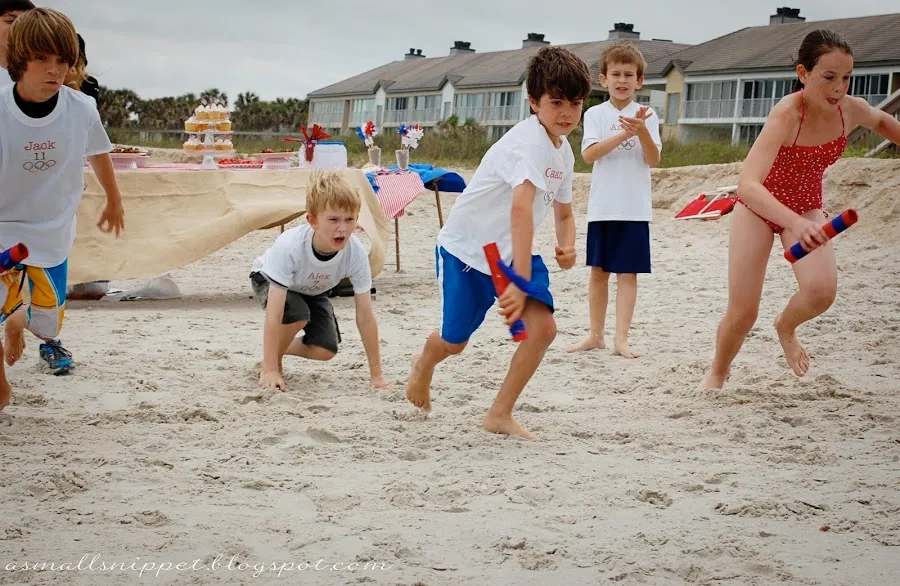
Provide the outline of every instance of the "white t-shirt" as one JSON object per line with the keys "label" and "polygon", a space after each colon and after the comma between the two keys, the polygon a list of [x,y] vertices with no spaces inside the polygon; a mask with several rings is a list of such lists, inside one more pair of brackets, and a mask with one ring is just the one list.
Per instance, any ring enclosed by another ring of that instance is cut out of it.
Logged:
{"label": "white t-shirt", "polygon": [[15,84],[11,78],[7,69],[1,66],[0,67],[0,91],[4,91],[7,87]]}
{"label": "white t-shirt", "polygon": [[12,85],[0,91],[0,245],[5,250],[21,241],[30,249],[25,264],[40,267],[54,267],[66,260],[76,236],[76,213],[84,191],[84,157],[111,152],[112,146],[104,129],[94,100],[65,86],[60,89],[58,101],[54,111],[42,119],[28,118],[15,103]]}
{"label": "white t-shirt", "polygon": [[552,209],[554,201],[566,204],[572,202],[572,186],[574,167],[574,156],[567,138],[563,136],[561,148],[556,148],[536,116],[532,115],[512,128],[490,147],[463,193],[459,196],[438,236],[438,243],[451,254],[467,265],[485,274],[491,274],[483,249],[484,244],[496,242],[502,259],[508,265],[512,264],[513,254],[510,213],[512,208],[513,189],[528,180],[537,187],[533,208],[533,219],[535,232]]}
{"label": "white t-shirt", "polygon": [[[588,222],[601,221],[652,221],[651,176],[650,168],[643,157],[643,151],[638,137],[633,137],[620,144],[617,148],[594,162],[593,166],[587,216]],[[622,129],[618,121],[619,116],[634,117],[640,108],[640,104],[632,102],[620,111],[608,101],[588,109],[584,115],[582,153],[590,146],[620,133]],[[658,148],[662,148],[659,132],[659,118],[651,108],[651,116],[644,122]]]}
{"label": "white t-shirt", "polygon": [[252,271],[262,273],[272,281],[292,291],[309,296],[314,296],[328,291],[338,285],[341,280],[349,277],[356,295],[370,292],[372,280],[368,256],[364,246],[356,235],[352,235],[344,248],[327,261],[321,261],[314,254],[312,242],[314,230],[310,224],[303,224],[285,231],[277,238],[271,248],[253,262]]}

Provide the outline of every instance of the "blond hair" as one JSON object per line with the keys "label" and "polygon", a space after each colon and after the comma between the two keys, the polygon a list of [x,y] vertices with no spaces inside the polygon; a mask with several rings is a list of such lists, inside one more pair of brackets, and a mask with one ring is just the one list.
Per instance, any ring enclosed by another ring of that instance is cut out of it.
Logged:
{"label": "blond hair", "polygon": [[331,171],[315,170],[310,175],[307,187],[306,205],[308,214],[314,217],[323,212],[328,207],[337,210],[351,212],[357,215],[361,208],[361,200],[359,194],[339,172]]}
{"label": "blond hair", "polygon": [[609,66],[614,64],[635,65],[637,70],[637,76],[641,78],[647,65],[644,58],[638,49],[631,42],[616,42],[605,48],[600,58],[601,68],[601,74],[606,76]]}
{"label": "blond hair", "polygon": [[24,13],[15,20],[10,30],[8,44],[9,49],[7,56],[9,74],[12,80],[18,82],[26,70],[28,62],[42,55],[55,55],[63,59],[71,66],[75,66],[79,58],[79,47],[75,29],[70,19],[61,12],[47,8],[35,8]]}

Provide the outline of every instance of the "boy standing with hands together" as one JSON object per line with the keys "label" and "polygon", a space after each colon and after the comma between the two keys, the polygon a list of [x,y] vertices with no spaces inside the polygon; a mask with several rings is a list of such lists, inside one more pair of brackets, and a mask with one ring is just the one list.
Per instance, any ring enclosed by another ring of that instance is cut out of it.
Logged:
{"label": "boy standing with hands together", "polygon": [[606,49],[601,58],[600,83],[609,91],[609,100],[586,111],[584,118],[584,134],[582,144],[582,156],[593,168],[588,207],[587,265],[592,267],[589,288],[590,334],[586,340],[569,346],[567,352],[606,348],[604,332],[610,273],[617,274],[615,353],[629,359],[640,356],[629,345],[628,336],[637,297],[637,273],[651,273],[649,224],[652,219],[650,169],[659,165],[662,145],[659,135],[659,120],[653,110],[634,101],[634,92],[642,86],[645,62],[639,51],[629,43],[616,43]]}

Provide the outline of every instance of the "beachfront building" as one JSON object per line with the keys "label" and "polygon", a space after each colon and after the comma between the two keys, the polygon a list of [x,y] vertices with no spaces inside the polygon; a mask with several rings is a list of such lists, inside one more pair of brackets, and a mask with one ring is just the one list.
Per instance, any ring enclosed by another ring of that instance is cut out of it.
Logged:
{"label": "beachfront building", "polygon": [[[854,70],[848,93],[858,96],[896,116],[900,109],[900,13],[883,15],[820,21],[806,21],[798,9],[780,8],[770,18],[768,25],[749,27],[686,49],[668,58],[665,64],[653,62],[653,69],[660,71],[665,80],[667,110],[663,120],[663,138],[685,142],[700,140],[729,140],[733,143],[752,143],[759,134],[770,110],[785,95],[792,92],[796,75],[793,60],[804,36],[816,29],[831,29],[848,39],[854,53]],[[864,143],[864,132],[856,131],[854,141]]]}
{"label": "beachfront building", "polygon": [[[425,57],[420,49],[410,49],[404,58],[310,93],[309,124],[318,124],[333,132],[345,134],[369,120],[384,128],[417,123],[425,127],[432,126],[455,115],[460,125],[470,120],[485,128],[490,139],[496,139],[518,122],[530,115],[526,94],[525,77],[528,60],[543,46],[551,43],[542,34],[529,33],[518,49],[480,53],[468,42],[456,41],[445,57]],[[599,85],[599,59],[604,47],[620,39],[631,39],[649,62],[658,63],[659,69],[645,71],[645,82],[637,97],[638,102],[651,104],[661,112],[665,107],[665,81],[661,69],[669,63],[666,58],[690,46],[660,39],[642,40],[632,24],[616,23],[604,41],[564,45],[589,64],[594,82],[595,99],[604,100],[607,94]]]}
{"label": "beachfront building", "polygon": [[[807,21],[798,8],[782,7],[769,16],[768,24],[749,27],[698,45],[687,45],[661,39],[642,40],[631,24],[616,23],[604,41],[565,45],[588,63],[595,83],[593,99],[602,101],[608,96],[598,83],[600,54],[609,43],[623,39],[632,40],[648,61],[644,84],[636,99],[651,105],[661,117],[663,139],[684,142],[711,140],[752,143],[758,135],[768,113],[781,97],[792,91],[796,75],[793,59],[805,34],[820,27],[834,30],[848,39],[855,53],[855,68],[849,91],[896,116],[900,115],[900,13],[822,21]],[[541,34],[529,33],[517,50],[478,53],[468,42],[456,41],[447,56],[429,58],[413,48],[401,59],[310,93],[310,123],[317,123],[335,132],[346,133],[369,119],[386,128],[413,123],[431,127],[455,114],[460,124],[470,120],[486,128],[489,139],[495,139],[530,113],[525,95],[525,69],[529,58],[542,46],[550,43]],[[861,129],[850,129],[854,143],[875,149],[887,146]]]}

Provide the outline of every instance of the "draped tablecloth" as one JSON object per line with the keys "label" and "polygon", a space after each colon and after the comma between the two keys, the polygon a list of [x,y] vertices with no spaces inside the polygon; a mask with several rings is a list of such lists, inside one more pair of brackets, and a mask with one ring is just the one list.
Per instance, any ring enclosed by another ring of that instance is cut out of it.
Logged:
{"label": "draped tablecloth", "polygon": [[[190,170],[175,168],[144,168],[132,171],[117,171],[116,176],[125,209],[125,229],[119,238],[103,232],[96,226],[106,201],[103,190],[92,171],[85,171],[86,189],[77,214],[77,236],[69,258],[69,283],[103,280],[145,279],[188,265],[236,241],[252,231],[284,224],[302,215],[306,208],[306,187],[310,171],[299,169],[273,170]],[[373,277],[381,273],[384,266],[386,243],[390,236],[390,227],[373,189],[361,169],[345,169],[340,171],[359,190],[362,202],[359,225],[366,233],[371,243],[369,259]]]}

